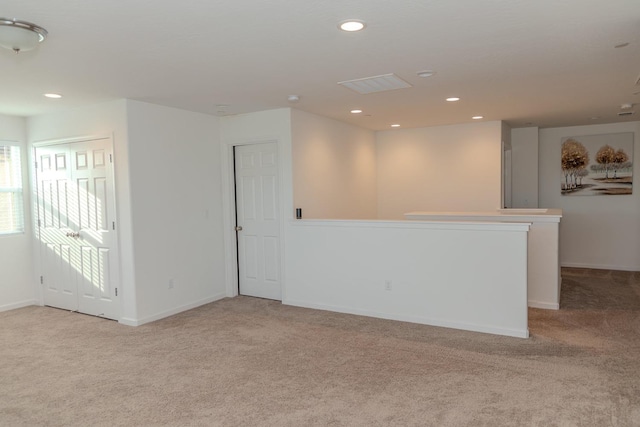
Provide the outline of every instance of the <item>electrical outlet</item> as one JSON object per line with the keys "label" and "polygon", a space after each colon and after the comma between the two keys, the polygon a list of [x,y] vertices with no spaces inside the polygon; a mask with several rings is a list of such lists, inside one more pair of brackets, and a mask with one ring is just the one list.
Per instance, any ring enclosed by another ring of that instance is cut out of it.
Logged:
{"label": "electrical outlet", "polygon": [[385,283],[385,290],[387,291],[391,291],[392,289],[392,281],[390,280],[386,280]]}
{"label": "electrical outlet", "polygon": [[168,285],[168,289],[173,289],[174,287],[174,279],[172,278],[170,279],[169,280]]}

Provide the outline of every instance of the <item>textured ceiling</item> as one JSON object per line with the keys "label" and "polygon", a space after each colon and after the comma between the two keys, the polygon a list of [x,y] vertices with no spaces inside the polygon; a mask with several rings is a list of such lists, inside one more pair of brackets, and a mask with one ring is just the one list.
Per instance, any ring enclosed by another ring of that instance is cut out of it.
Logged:
{"label": "textured ceiling", "polygon": [[[623,103],[640,103],[640,86],[634,85],[640,73],[640,0],[483,0],[429,0],[400,1],[378,0],[182,0],[136,0],[126,1],[82,0],[2,0],[0,16],[33,22],[49,30],[49,37],[37,50],[16,55],[7,50],[0,51],[0,114],[28,116],[120,98],[128,98],[220,116],[218,105],[227,105],[224,115],[290,106],[371,129],[388,129],[391,123],[400,123],[404,128],[470,122],[473,115],[483,115],[486,120],[503,120],[515,127],[530,126],[549,127],[640,120],[640,106],[633,108],[638,113],[622,118],[617,115]],[[362,95],[340,86],[336,82],[391,73],[410,83],[412,88]],[[366,21],[368,27],[358,34],[338,31],[337,23],[350,17]],[[47,100],[41,94],[54,91],[65,95],[62,100]],[[421,78],[415,74],[426,69],[437,71],[433,77]],[[300,95],[299,103],[289,104],[287,95]],[[458,103],[445,103],[445,97],[460,96]],[[348,112],[357,107],[365,112],[356,116]],[[613,48],[626,41],[628,47]]]}

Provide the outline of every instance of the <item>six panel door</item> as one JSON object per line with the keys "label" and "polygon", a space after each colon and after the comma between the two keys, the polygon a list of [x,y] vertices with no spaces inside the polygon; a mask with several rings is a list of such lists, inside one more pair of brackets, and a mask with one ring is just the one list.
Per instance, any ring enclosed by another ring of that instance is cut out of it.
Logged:
{"label": "six panel door", "polygon": [[236,198],[239,284],[239,294],[278,300],[282,299],[279,258],[280,238],[277,148],[276,143],[235,146]]}
{"label": "six panel door", "polygon": [[119,318],[119,299],[117,293],[118,266],[116,253],[117,245],[115,226],[115,197],[113,185],[111,141],[107,138],[89,141],[36,148],[38,212],[45,304],[52,306],[113,319]]}

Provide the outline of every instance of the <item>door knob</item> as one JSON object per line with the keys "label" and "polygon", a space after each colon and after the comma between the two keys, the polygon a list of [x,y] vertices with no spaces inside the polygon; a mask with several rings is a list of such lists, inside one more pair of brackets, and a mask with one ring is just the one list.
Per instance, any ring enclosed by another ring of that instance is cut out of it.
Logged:
{"label": "door knob", "polygon": [[243,229],[243,227],[241,226],[236,226],[235,229],[237,231],[242,231]]}

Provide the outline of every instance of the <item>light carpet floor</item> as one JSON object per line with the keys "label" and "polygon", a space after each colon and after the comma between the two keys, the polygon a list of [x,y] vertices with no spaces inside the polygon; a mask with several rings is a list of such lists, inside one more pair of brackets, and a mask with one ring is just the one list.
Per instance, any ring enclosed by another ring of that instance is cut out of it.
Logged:
{"label": "light carpet floor", "polygon": [[223,300],[138,328],[46,307],[31,307],[0,313],[0,426],[484,426],[640,426],[640,273],[564,268],[561,311],[529,309],[530,339],[519,339],[284,306],[277,302],[245,297]]}

